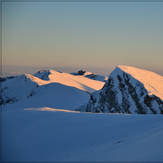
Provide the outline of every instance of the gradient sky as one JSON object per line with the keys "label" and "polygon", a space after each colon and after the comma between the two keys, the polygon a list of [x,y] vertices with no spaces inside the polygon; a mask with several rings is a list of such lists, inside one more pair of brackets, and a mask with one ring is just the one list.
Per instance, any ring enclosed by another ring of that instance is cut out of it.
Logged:
{"label": "gradient sky", "polygon": [[11,70],[6,68],[10,66],[13,72],[18,70],[13,68],[17,66],[25,66],[28,72],[28,67],[40,67],[38,68],[49,67],[87,69],[95,68],[98,69],[108,69],[108,75],[110,69],[114,69],[118,65],[126,65],[149,70],[159,73],[163,75],[163,2],[88,2],[2,2],[2,65],[4,66],[3,71],[5,73]]}

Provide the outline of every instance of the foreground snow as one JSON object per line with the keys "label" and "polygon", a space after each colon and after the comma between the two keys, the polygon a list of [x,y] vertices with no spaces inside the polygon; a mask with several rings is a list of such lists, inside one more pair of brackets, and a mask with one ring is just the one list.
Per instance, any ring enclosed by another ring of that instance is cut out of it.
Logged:
{"label": "foreground snow", "polygon": [[62,109],[45,107],[29,108],[18,108],[11,107],[3,109],[2,134],[2,149],[3,161],[96,161],[137,161],[163,161],[163,143],[162,139],[163,135],[163,119],[162,115],[133,115],[117,114],[83,113]]}

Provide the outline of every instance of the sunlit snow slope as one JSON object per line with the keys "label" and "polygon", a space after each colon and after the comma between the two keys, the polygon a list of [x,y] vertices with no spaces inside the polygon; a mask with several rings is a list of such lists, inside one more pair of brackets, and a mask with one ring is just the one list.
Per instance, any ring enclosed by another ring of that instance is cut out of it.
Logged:
{"label": "sunlit snow slope", "polygon": [[33,76],[35,76],[44,80],[47,80],[47,83],[58,83],[69,86],[75,87],[82,90],[89,92],[93,92],[93,91],[101,89],[104,84],[104,82],[99,81],[95,81],[84,77],[82,76],[75,76],[68,73],[61,72],[52,70],[49,70],[45,71],[38,72]]}
{"label": "sunlit snow slope", "polygon": [[92,94],[89,102],[87,106],[87,111],[90,112],[109,112],[113,113],[146,114],[160,114],[163,109],[163,77],[155,73],[149,71],[136,68],[127,66],[118,66],[111,74],[108,79],[103,88],[100,90]]}
{"label": "sunlit snow slope", "polygon": [[147,90],[149,95],[153,95],[151,94],[158,96],[162,101],[163,99],[163,77],[153,72],[145,70],[132,67],[128,66],[118,66],[118,68],[119,68],[123,71],[129,74],[134,78],[142,83]]}
{"label": "sunlit snow slope", "polygon": [[[1,94],[2,92],[1,101],[1,105],[4,105],[13,103],[18,102],[20,103],[20,100],[24,100],[25,104],[26,103],[26,99],[30,104],[38,105],[42,103],[43,104],[42,106],[58,107],[64,105],[68,106],[69,106],[71,102],[76,103],[77,103],[77,101],[81,104],[86,103],[89,99],[89,93],[91,93],[97,90],[101,89],[104,84],[104,82],[92,80],[84,77],[82,76],[76,76],[66,73],[62,73],[57,71],[51,70],[48,70],[44,71],[40,71],[34,75],[26,74],[15,77],[2,82],[2,87]],[[66,101],[67,101],[67,105],[66,105]]]}

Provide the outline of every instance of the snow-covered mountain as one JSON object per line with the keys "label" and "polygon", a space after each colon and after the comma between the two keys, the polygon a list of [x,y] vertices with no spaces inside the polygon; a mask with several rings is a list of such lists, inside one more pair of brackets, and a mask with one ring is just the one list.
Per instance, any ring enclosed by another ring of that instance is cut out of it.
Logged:
{"label": "snow-covered mountain", "polygon": [[[110,112],[107,107],[112,105],[116,109],[117,104],[126,108],[126,113],[134,112],[135,107],[139,111],[142,106],[150,112],[153,113],[151,108],[155,105],[157,107],[162,105],[162,77],[150,72],[129,67],[120,66],[116,68],[109,78],[107,82],[93,80],[87,78],[82,75],[73,75],[52,70],[46,70],[40,71],[34,75],[25,74],[20,76],[2,79],[1,101],[2,119],[2,151],[2,162],[27,162],[70,161],[68,162],[77,161],[131,161],[163,161],[163,143],[162,139],[163,135],[163,120],[162,115],[147,115],[108,114],[83,112],[75,111],[79,106],[86,106],[89,100],[89,106],[105,106],[106,112]],[[110,111],[113,112],[120,112],[120,110]],[[158,107],[158,112],[160,111]]]}
{"label": "snow-covered mountain", "polygon": [[81,75],[87,78],[95,80],[100,81],[106,82],[108,78],[108,77],[100,75],[98,75],[94,73],[83,70],[79,70],[78,73],[74,72],[70,73],[73,75],[77,75],[75,76],[80,75]]}
{"label": "snow-covered mountain", "polygon": [[34,76],[39,78],[43,80],[49,80],[49,75],[51,74],[50,70],[41,70],[39,71],[32,76]]}
{"label": "snow-covered mountain", "polygon": [[8,77],[0,77],[0,82],[3,82],[7,80],[11,79],[15,77],[18,77],[16,76],[10,76]]}
{"label": "snow-covered mountain", "polygon": [[[1,99],[0,104],[3,105],[10,104],[23,100],[24,102],[22,103],[30,103],[26,105],[32,104],[34,104],[30,106],[47,106],[61,108],[63,109],[67,106],[66,110],[67,109],[68,109],[72,110],[79,106],[77,105],[82,105],[83,103],[87,103],[89,99],[89,94],[93,92],[102,88],[104,84],[104,82],[92,80],[84,77],[82,76],[76,76],[66,73],[64,73],[52,70],[44,70],[37,72],[35,75],[25,74],[15,77],[7,79],[2,81]],[[61,106],[65,106],[63,108]],[[70,106],[71,103],[71,108]]]}
{"label": "snow-covered mountain", "polygon": [[136,114],[134,113],[141,114],[160,114],[163,109],[163,77],[155,73],[149,71],[136,68],[127,66],[118,66],[111,74],[102,89],[93,93],[92,94],[90,99],[87,105],[87,112],[119,113]]}

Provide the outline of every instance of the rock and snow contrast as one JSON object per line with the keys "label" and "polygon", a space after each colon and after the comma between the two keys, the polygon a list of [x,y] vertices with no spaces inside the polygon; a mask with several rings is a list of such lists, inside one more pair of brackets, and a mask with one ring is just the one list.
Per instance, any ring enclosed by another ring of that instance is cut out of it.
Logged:
{"label": "rock and snow contrast", "polygon": [[[65,105],[66,109],[75,110],[76,107],[83,104],[88,102],[90,94],[91,93],[102,88],[105,83],[100,81],[97,81],[86,78],[82,76],[76,76],[66,73],[64,73],[52,70],[43,70],[45,71],[40,71],[38,72],[34,75],[26,74],[22,75],[6,80],[2,82],[2,86],[1,95],[2,93],[0,104],[3,105],[11,104],[16,102],[17,103],[25,103],[23,102],[30,104],[32,108],[32,104],[34,105],[55,107],[59,105]],[[73,109],[67,106],[71,106],[74,105]],[[79,105],[75,105],[73,104],[78,104]],[[22,102],[20,101],[23,100]]]}
{"label": "rock and snow contrast", "polygon": [[[1,79],[2,88],[1,92],[2,122],[2,161],[23,162],[27,161],[31,162],[35,161],[39,162],[58,161],[163,161],[163,143],[162,139],[163,135],[163,118],[160,114],[160,110],[162,106],[163,96],[163,77],[151,72],[130,67],[122,66],[118,66],[112,73],[106,82],[89,79],[82,75],[74,75],[62,72],[51,70],[42,70],[33,75],[26,74],[15,77],[9,77]],[[96,114],[82,111],[74,111],[78,108],[81,108],[87,106],[87,111],[96,112]],[[128,114],[117,114],[119,113],[130,113]],[[97,113],[98,112],[106,112],[104,113]],[[153,115],[155,113],[158,115]]]}
{"label": "rock and snow contrast", "polygon": [[81,75],[87,78],[95,80],[100,81],[106,82],[108,78],[108,77],[100,75],[98,75],[94,73],[83,70],[79,70],[78,73],[72,72],[74,73],[70,73],[73,75],[77,75],[75,76]]}
{"label": "rock and snow contrast", "polygon": [[163,77],[155,73],[149,71],[136,68],[127,66],[118,66],[111,74],[106,82],[104,86],[101,90],[94,92],[91,96],[90,100],[87,105],[87,112],[95,112],[112,113],[143,114],[160,114],[163,109]]}

